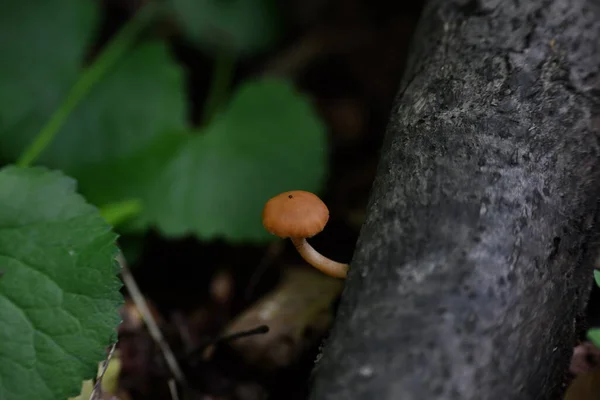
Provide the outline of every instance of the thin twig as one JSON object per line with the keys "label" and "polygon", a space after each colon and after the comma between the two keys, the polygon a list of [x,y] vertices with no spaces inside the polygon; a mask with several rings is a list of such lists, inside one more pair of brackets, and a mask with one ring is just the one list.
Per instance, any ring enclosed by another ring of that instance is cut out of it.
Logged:
{"label": "thin twig", "polygon": [[175,380],[173,379],[169,379],[168,384],[168,385],[172,399],[173,400],[179,400],[179,397]]}
{"label": "thin twig", "polygon": [[284,241],[276,241],[269,245],[265,253],[259,262],[253,273],[245,290],[244,297],[245,300],[249,300],[253,294],[256,287],[266,271],[271,265],[276,258],[283,252],[284,246]]}
{"label": "thin twig", "polygon": [[142,294],[131,272],[128,267],[124,255],[120,254],[117,258],[121,266],[122,278],[127,289],[134,303],[140,312],[144,320],[149,332],[153,339],[159,347],[168,366],[174,378],[181,384],[186,384],[186,380],[173,352],[163,336],[158,325],[154,319]]}
{"label": "thin twig", "polygon": [[101,386],[102,380],[107,370],[116,348],[116,341],[111,347],[106,359],[103,363],[103,366],[100,374],[97,379],[92,392],[90,395],[90,400],[95,400],[99,399],[102,391]]}
{"label": "thin twig", "polygon": [[[268,333],[270,329],[267,325],[259,325],[261,326],[244,331],[234,333],[216,338],[203,349],[201,354],[201,358],[204,362],[208,362],[212,357],[218,346],[224,344],[229,343],[238,339],[247,337],[255,335],[264,334]],[[191,352],[188,357],[191,359],[196,356],[196,352]]]}

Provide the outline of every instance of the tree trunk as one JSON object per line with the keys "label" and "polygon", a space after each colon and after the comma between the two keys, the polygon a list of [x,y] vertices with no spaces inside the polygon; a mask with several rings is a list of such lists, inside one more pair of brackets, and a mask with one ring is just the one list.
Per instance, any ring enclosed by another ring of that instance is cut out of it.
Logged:
{"label": "tree trunk", "polygon": [[557,399],[575,340],[574,319],[582,312],[591,286],[600,179],[600,2],[592,0],[502,1],[431,0],[425,8],[415,36],[411,55],[384,141],[378,173],[372,190],[367,219],[361,231],[335,324],[314,372],[311,399],[394,400],[432,399],[489,400]]}

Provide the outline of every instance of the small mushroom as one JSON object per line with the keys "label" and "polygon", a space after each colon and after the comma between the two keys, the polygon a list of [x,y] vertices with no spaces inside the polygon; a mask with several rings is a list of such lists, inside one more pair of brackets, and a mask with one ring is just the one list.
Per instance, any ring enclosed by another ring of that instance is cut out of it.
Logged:
{"label": "small mushroom", "polygon": [[306,240],[322,231],[329,220],[329,211],[327,207],[319,197],[312,193],[304,191],[288,191],[280,194],[270,199],[264,207],[262,215],[263,225],[268,232],[282,238],[289,238],[292,242],[301,256],[311,265],[330,276],[338,278],[346,278],[349,265],[337,262],[322,255],[313,248]]}

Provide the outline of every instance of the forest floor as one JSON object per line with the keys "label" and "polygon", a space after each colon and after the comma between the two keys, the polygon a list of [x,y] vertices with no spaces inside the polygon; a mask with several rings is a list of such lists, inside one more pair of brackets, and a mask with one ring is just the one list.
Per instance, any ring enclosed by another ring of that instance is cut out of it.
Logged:
{"label": "forest floor", "polygon": [[[307,267],[289,242],[277,242],[267,247],[230,244],[224,241],[203,243],[191,238],[167,240],[153,232],[142,238],[123,238],[121,243],[125,252],[137,246],[143,249],[130,267],[187,379],[186,399],[245,400],[274,399],[298,400],[307,398],[310,374],[320,346],[327,333],[343,283],[323,276]],[[421,2],[400,2],[349,0],[283,0],[289,34],[279,48],[257,58],[243,61],[236,70],[236,82],[257,74],[271,74],[292,79],[300,90],[309,96],[327,126],[330,144],[330,161],[328,182],[322,197],[332,213],[326,230],[311,241],[318,250],[335,260],[349,261],[361,227],[390,111],[401,80],[410,41],[420,13]],[[129,302],[123,310],[124,322],[120,327],[118,352],[121,365],[119,397],[123,400],[171,399],[167,383],[172,377],[160,351],[142,323],[135,307]],[[190,74],[188,90],[199,115],[210,81],[213,61],[174,39],[173,50]],[[140,4],[137,0],[120,1],[104,0],[106,11],[105,29],[107,36],[118,28]],[[269,332],[235,339],[223,336],[253,329],[264,324],[267,311]]]}
{"label": "forest floor", "polygon": [[[311,371],[331,323],[343,283],[329,278],[309,268],[288,241],[280,241],[268,246],[234,245],[223,241],[204,243],[192,238],[170,241],[153,232],[142,238],[124,238],[121,244],[125,251],[143,249],[130,267],[187,379],[185,398],[209,400],[302,400],[307,398]],[[236,71],[236,83],[258,74],[284,76],[293,80],[298,88],[309,96],[328,128],[331,155],[327,185],[322,197],[332,213],[327,228],[310,242],[323,254],[340,261],[350,261],[363,220],[383,138],[394,98],[399,88],[412,36],[421,11],[422,2],[391,2],[380,0],[283,0],[288,34],[281,45],[269,53],[240,63]],[[167,385],[172,375],[164,361],[163,355],[143,324],[135,307],[129,301],[123,309],[124,321],[119,330],[120,400],[155,400],[173,398]],[[188,90],[194,104],[193,114],[199,117],[211,78],[212,60],[174,39],[173,50],[190,74]],[[143,0],[104,0],[106,15],[105,28],[107,35],[122,25]],[[255,329],[259,331],[240,337],[234,335]],[[268,334],[260,331],[262,325],[268,326]]]}

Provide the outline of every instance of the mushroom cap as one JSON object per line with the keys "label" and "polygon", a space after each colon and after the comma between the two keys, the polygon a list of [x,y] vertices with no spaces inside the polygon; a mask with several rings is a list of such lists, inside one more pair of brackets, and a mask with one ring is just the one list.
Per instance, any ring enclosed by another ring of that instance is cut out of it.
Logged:
{"label": "mushroom cap", "polygon": [[309,238],[321,232],[327,223],[329,218],[329,211],[326,205],[319,197],[312,193],[304,191],[297,190],[282,193],[270,199],[266,204],[263,210],[262,215],[263,225],[267,231],[282,238]]}

